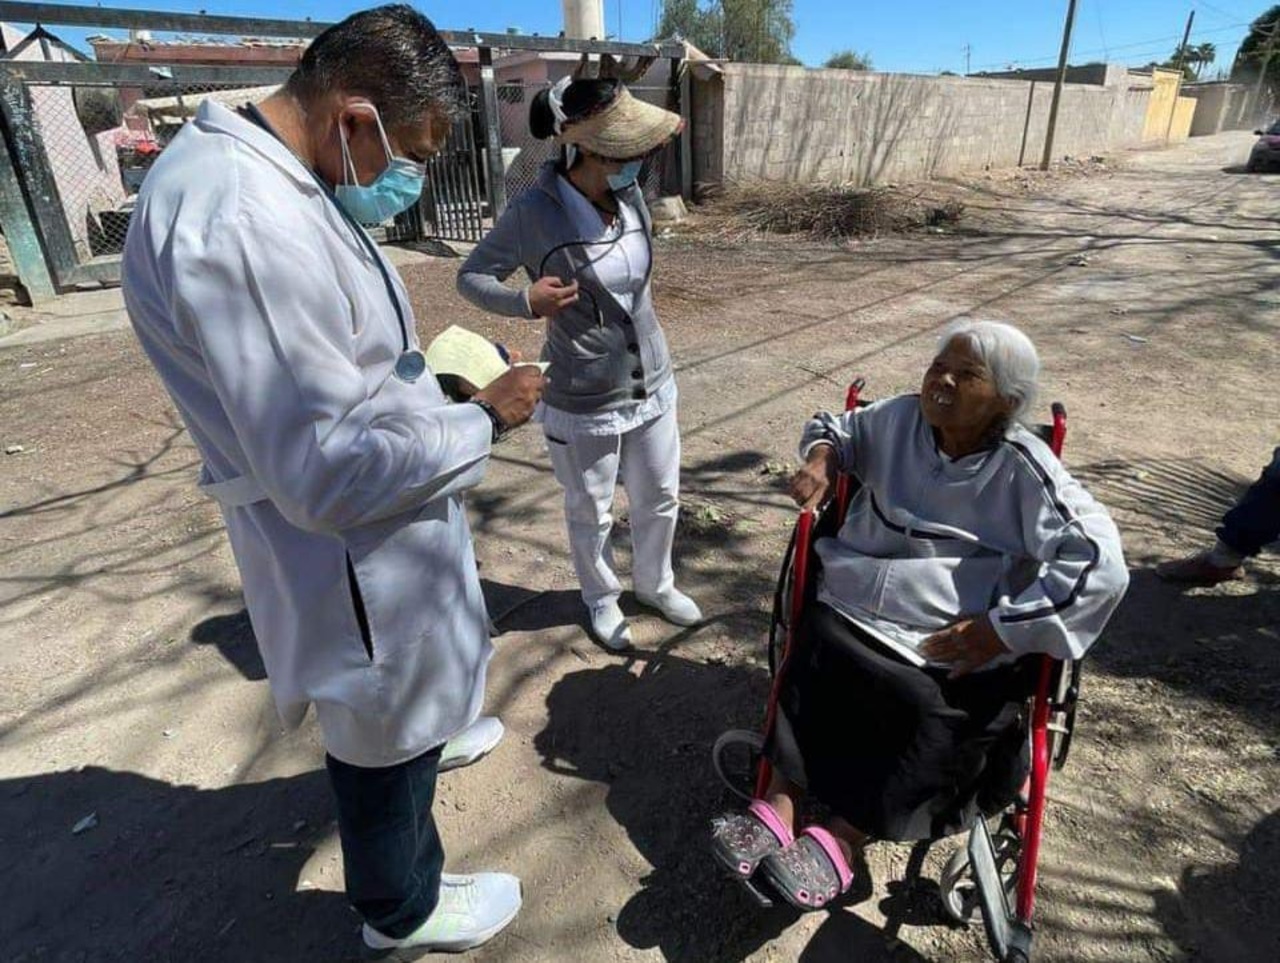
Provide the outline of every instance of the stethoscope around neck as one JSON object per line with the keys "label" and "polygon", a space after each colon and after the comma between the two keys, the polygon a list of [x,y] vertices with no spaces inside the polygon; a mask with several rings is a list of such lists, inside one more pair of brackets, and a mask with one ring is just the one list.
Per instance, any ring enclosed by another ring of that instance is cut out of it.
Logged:
{"label": "stethoscope around neck", "polygon": [[[589,256],[586,262],[580,269],[570,262],[570,277],[581,282],[581,276],[585,271],[601,261],[627,236],[646,233],[643,227],[626,230],[620,208],[618,214],[619,231],[616,236],[593,240],[580,238],[556,244],[545,253],[539,264],[535,280],[545,277],[548,264],[553,256],[570,248],[586,248],[604,247],[605,251],[594,257]],[[604,314],[595,295],[587,288],[580,284],[579,293],[587,298],[591,305],[592,312],[598,326],[604,328]]]}
{"label": "stethoscope around neck", "polygon": [[[402,349],[394,364],[393,373],[398,380],[411,384],[417,381],[427,370],[427,361],[422,351],[411,346],[408,333],[408,326],[404,311],[390,274],[366,230],[345,210],[329,187],[311,168],[304,164],[309,174],[352,230],[364,250],[369,254],[380,273],[389,299],[397,317],[402,341]],[[283,140],[254,104],[246,104],[239,113],[284,144]]]}

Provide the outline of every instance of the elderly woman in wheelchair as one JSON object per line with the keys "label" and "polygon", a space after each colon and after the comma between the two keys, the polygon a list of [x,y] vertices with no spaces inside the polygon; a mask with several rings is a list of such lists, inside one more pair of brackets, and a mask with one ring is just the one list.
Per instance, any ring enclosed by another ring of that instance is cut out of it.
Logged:
{"label": "elderly woman in wheelchair", "polygon": [[[713,826],[713,853],[731,874],[756,890],[760,884],[801,910],[819,909],[849,888],[858,854],[868,841],[932,839],[955,833],[1012,803],[1027,772],[1026,730],[1022,712],[1031,684],[1024,656],[1039,654],[1079,660],[1101,632],[1129,583],[1118,532],[1109,514],[1064,470],[1047,445],[1022,423],[1036,392],[1040,364],[1033,343],[1012,325],[962,320],[946,332],[917,394],[891,398],[842,415],[819,414],[805,425],[800,450],[805,465],[791,480],[791,495],[806,509],[823,505],[843,472],[858,485],[839,533],[815,542],[821,571],[778,685],[776,713],[763,750],[771,768],[767,789],[745,811],[724,815]],[[817,802],[827,818],[809,825],[802,817],[806,800]]]}

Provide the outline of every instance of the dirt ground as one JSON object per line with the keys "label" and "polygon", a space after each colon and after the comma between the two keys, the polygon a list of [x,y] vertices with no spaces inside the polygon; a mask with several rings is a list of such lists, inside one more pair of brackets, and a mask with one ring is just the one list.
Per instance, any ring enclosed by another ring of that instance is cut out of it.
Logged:
{"label": "dirt ground", "polygon": [[[731,803],[709,766],[709,746],[724,728],[757,726],[768,680],[762,657],[768,598],[793,514],[778,486],[804,417],[840,404],[843,383],[861,373],[880,397],[916,386],[940,326],[966,313],[1015,320],[1035,338],[1045,361],[1045,394],[1071,411],[1067,463],[1118,518],[1133,574],[1131,593],[1089,661],[1074,754],[1052,785],[1038,909],[1037,959],[1054,961],[1269,960],[1280,958],[1280,633],[1280,565],[1266,556],[1233,586],[1181,592],[1154,579],[1157,559],[1206,543],[1215,523],[1277,444],[1275,378],[1280,311],[1279,181],[1237,173],[1251,139],[1235,133],[1054,177],[1000,174],[935,188],[967,205],[958,229],[840,245],[766,239],[726,244],[686,226],[659,241],[655,294],[680,370],[685,516],[678,548],[681,580],[710,616],[702,628],[680,631],[639,616],[635,654],[613,657],[586,639],[565,547],[560,502],[538,434],[528,429],[502,445],[471,505],[490,606],[502,629],[488,701],[509,727],[508,740],[480,766],[443,776],[437,808],[452,867],[509,869],[524,878],[526,906],[515,926],[473,957],[478,961],[645,960],[978,960],[982,934],[940,923],[933,879],[951,844],[937,845],[919,882],[903,882],[908,849],[879,843],[868,854],[872,880],[836,911],[803,917],[759,911],[717,875],[706,852],[709,818]],[[342,871],[315,725],[280,732],[216,509],[194,489],[197,456],[128,331],[0,349],[0,444],[24,449],[0,458],[3,633],[0,642],[0,956],[9,960],[338,960],[355,952],[357,921],[342,897]],[[480,315],[452,292],[457,261],[438,259],[407,270],[426,337],[457,321],[533,352],[537,329]]]}

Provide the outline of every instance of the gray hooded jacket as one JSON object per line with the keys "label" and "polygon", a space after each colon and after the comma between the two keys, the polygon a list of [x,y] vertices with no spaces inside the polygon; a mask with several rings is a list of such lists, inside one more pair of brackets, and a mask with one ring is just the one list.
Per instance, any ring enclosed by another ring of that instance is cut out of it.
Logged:
{"label": "gray hooded jacket", "polygon": [[940,451],[921,413],[918,395],[886,399],[851,414],[819,414],[806,425],[801,444],[802,458],[820,443],[835,447],[841,468],[862,482],[838,537],[816,543],[825,569],[819,599],[858,622],[864,622],[913,650],[925,636],[962,619],[987,614],[998,635],[1013,654],[1045,653],[1060,659],[1080,659],[1097,638],[1124,594],[1129,581],[1118,531],[1108,513],[1071,477],[1043,442],[1020,424],[1011,427],[997,447],[953,460]]}
{"label": "gray hooded jacket", "polygon": [[[521,267],[531,282],[548,275],[580,282],[580,299],[546,322],[546,339],[540,359],[550,364],[544,398],[548,405],[577,414],[604,411],[647,398],[672,377],[671,359],[653,308],[648,276],[631,313],[626,312],[595,274],[590,262],[600,255],[600,246],[584,242],[559,197],[556,165],[546,164],[536,184],[513,201],[496,224],[461,266],[457,289],[467,300],[496,314],[533,319],[525,291],[505,286],[502,282]],[[633,185],[618,196],[639,212],[649,244],[653,226],[640,189]]]}

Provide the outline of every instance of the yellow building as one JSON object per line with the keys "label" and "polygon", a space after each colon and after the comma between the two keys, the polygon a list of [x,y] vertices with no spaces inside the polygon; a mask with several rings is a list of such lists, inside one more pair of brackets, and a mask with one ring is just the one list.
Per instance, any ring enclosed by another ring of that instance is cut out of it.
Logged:
{"label": "yellow building", "polygon": [[1146,115],[1143,134],[1143,143],[1176,142],[1186,140],[1189,136],[1196,105],[1195,98],[1179,96],[1181,88],[1181,76],[1178,71],[1158,68],[1154,68],[1150,74],[1153,88]]}

